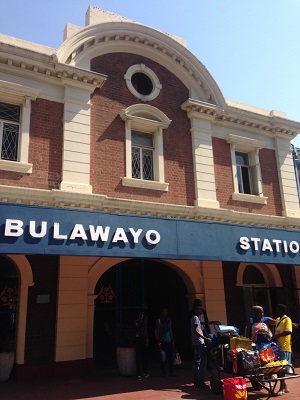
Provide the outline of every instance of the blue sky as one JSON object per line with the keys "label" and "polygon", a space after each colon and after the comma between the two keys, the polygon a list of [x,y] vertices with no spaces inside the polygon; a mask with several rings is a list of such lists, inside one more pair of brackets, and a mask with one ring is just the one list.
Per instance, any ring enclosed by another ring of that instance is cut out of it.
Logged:
{"label": "blue sky", "polygon": [[[8,0],[1,3],[1,14],[0,33],[56,48],[62,43],[64,26],[68,22],[81,26],[85,25],[85,13],[89,4],[121,15],[141,23],[186,39],[189,50],[205,65],[215,79],[226,98],[270,110],[273,109],[286,112],[288,119],[300,121],[300,0],[253,0],[249,1],[237,0],[144,0],[31,0]],[[294,142],[300,148],[300,134]]]}

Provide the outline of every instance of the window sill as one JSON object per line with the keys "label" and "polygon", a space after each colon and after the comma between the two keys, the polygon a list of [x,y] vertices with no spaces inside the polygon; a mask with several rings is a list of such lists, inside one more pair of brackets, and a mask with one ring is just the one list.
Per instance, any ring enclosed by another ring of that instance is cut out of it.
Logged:
{"label": "window sill", "polygon": [[22,163],[14,161],[2,160],[0,160],[0,170],[10,171],[15,172],[31,174],[32,172],[32,164],[26,163]]}
{"label": "window sill", "polygon": [[250,202],[258,204],[267,204],[268,197],[253,195],[246,194],[240,193],[233,193],[232,195],[232,199],[237,201]]}
{"label": "window sill", "polygon": [[125,177],[122,180],[122,185],[125,186],[138,188],[155,190],[164,191],[168,191],[168,187],[169,185],[168,183],[153,181],[144,180]]}

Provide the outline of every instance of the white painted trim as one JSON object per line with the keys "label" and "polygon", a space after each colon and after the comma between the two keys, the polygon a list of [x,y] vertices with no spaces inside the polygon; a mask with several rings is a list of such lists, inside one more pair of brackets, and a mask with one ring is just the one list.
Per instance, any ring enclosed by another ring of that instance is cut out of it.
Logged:
{"label": "white painted trim", "polygon": [[92,193],[92,186],[88,184],[81,184],[74,182],[70,182],[62,181],[60,184],[60,189],[61,191],[65,191],[73,193],[84,193],[89,194],[87,193]]}
{"label": "white painted trim", "polygon": [[[163,129],[167,128],[172,121],[160,110],[152,106],[144,104],[135,104],[121,111],[120,116],[125,122],[125,150],[126,158],[125,162],[126,172],[125,170],[126,175],[122,180],[122,185],[139,188],[168,191],[168,183],[165,184],[163,146]],[[132,161],[131,130],[138,130],[144,132],[151,133],[153,137],[154,148],[153,153],[154,180],[151,181],[132,178]]]}
{"label": "white painted trim", "polygon": [[[125,75],[124,76],[125,81],[128,89],[134,96],[143,101],[150,101],[155,99],[159,94],[161,89],[162,89],[162,85],[160,83],[159,79],[155,73],[149,68],[144,64],[135,64],[128,68]],[[133,87],[132,82],[132,77],[135,73],[139,73],[138,72],[145,74],[151,81],[153,86],[153,88],[152,92],[148,95],[144,95],[140,93]]]}
{"label": "white painted trim", "polygon": [[19,136],[18,151],[18,161],[0,160],[0,169],[3,170],[24,173],[32,173],[32,164],[28,164],[29,144],[29,135],[31,111],[31,101],[36,99],[40,93],[40,90],[26,86],[6,81],[0,80],[0,100],[7,103],[15,104],[21,107]]}
{"label": "white painted trim", "polygon": [[[34,100],[39,96],[40,92],[40,90],[30,87],[10,82],[6,81],[0,80],[0,92],[11,95],[16,97],[16,100],[20,105],[22,101],[23,102],[25,97],[27,97],[32,100]],[[5,101],[4,98],[3,101]]]}
{"label": "white painted trim", "polygon": [[[267,204],[267,199],[269,198],[263,196],[263,192],[261,172],[259,158],[259,149],[264,148],[265,144],[264,142],[249,138],[231,134],[230,134],[225,137],[225,139],[230,145],[230,149],[232,165],[232,173],[234,189],[234,193],[232,195],[233,200],[250,202],[260,204]],[[257,179],[252,176],[252,189],[257,195],[251,194],[252,195],[241,193],[239,193],[237,173],[236,158],[236,152],[242,152],[248,154],[249,164],[251,167],[255,167]]]}
{"label": "white painted trim", "polygon": [[4,160],[0,160],[0,170],[16,172],[21,173],[31,174],[32,172],[32,168],[33,164],[27,163],[23,163],[14,161]]}
{"label": "white painted trim", "polygon": [[227,143],[231,144],[231,143],[235,144],[236,150],[237,151],[247,152],[252,151],[255,149],[261,149],[265,147],[265,142],[250,138],[242,136],[234,135],[235,134],[231,134],[227,135],[225,139],[226,139]]}
{"label": "white painted trim", "polygon": [[169,184],[167,183],[154,181],[150,181],[146,180],[124,177],[123,176],[122,181],[123,186],[126,186],[138,188],[149,189],[163,191],[168,191],[168,188]]}
{"label": "white painted trim", "polygon": [[267,204],[268,197],[252,195],[248,194],[234,192],[233,194],[232,192],[232,199],[237,201],[248,202],[259,204]]}

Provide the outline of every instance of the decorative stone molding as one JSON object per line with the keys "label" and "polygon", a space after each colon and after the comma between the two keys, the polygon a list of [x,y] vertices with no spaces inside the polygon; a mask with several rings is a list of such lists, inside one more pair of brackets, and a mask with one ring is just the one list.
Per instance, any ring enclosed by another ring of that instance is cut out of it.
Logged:
{"label": "decorative stone molding", "polygon": [[260,135],[266,135],[279,136],[285,138],[288,136],[291,141],[296,135],[300,133],[300,123],[277,116],[272,109],[269,113],[269,115],[254,113],[251,111],[234,108],[229,105],[222,108],[197,100],[189,99],[182,104],[181,108],[188,113],[189,118],[195,117],[201,119],[208,119],[212,122],[217,123],[221,123],[225,126],[239,127],[240,130],[243,126],[248,130],[259,131]]}
{"label": "decorative stone molding", "polygon": [[275,216],[243,212],[239,212],[231,210],[212,208],[197,206],[182,206],[152,202],[112,198],[107,196],[79,193],[63,192],[59,190],[46,190],[15,187],[11,187],[2,185],[0,188],[0,202],[67,208],[86,210],[93,210],[138,215],[155,216],[169,218],[179,218],[192,220],[205,221],[220,222],[252,226],[258,226],[272,228],[298,230],[300,225],[300,215],[286,216]]}
{"label": "decorative stone molding", "polygon": [[65,64],[76,65],[80,65],[87,69],[89,68],[89,60],[101,54],[105,54],[113,52],[136,52],[159,62],[184,81],[187,87],[193,87],[193,90],[201,94],[202,99],[204,95],[206,101],[215,104],[225,104],[223,95],[213,78],[201,62],[180,43],[169,35],[143,25],[132,22],[121,21],[123,22],[114,21],[88,26],[67,39],[57,51],[57,56],[59,61]]}
{"label": "decorative stone molding", "polygon": [[[75,86],[84,90],[88,90],[92,93],[97,88],[102,86],[106,80],[106,76],[102,74],[89,71],[74,67],[67,64],[52,62],[51,65],[43,64],[33,61],[21,62],[19,57],[9,54],[6,56],[3,52],[0,56],[0,66],[1,70],[10,73],[14,72],[19,74],[26,75],[35,80],[45,80],[50,81],[54,84],[70,85]],[[34,93],[32,97],[37,97]],[[20,70],[20,72],[16,71]]]}

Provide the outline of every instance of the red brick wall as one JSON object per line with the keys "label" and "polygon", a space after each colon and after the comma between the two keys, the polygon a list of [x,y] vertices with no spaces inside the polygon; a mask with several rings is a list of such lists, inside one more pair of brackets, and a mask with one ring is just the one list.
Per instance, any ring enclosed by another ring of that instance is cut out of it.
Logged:
{"label": "red brick wall", "polygon": [[[102,89],[97,90],[92,97],[91,126],[91,182],[94,193],[107,195],[113,197],[193,206],[195,197],[191,138],[190,127],[190,122],[185,112],[181,110],[181,105],[189,96],[187,88],[169,71],[160,65],[144,57],[125,53],[114,53],[97,57],[91,61],[91,70],[109,75]],[[169,185],[169,191],[165,192],[126,187],[122,186],[122,179],[125,175],[125,125],[119,115],[120,111],[131,105],[141,103],[141,101],[131,94],[127,88],[124,78],[124,74],[131,65],[144,63],[156,73],[162,85],[162,89],[158,97],[152,101],[146,103],[163,111],[172,121],[169,128],[165,130],[163,135],[164,151],[165,180]]]}
{"label": "red brick wall", "polygon": [[266,205],[256,204],[248,202],[241,202],[232,200],[233,187],[232,168],[230,149],[230,145],[225,140],[217,138],[213,138],[213,146],[215,175],[216,179],[217,197],[221,208],[230,209],[237,211],[262,214],[280,216],[282,215],[282,206],[280,194],[280,188],[275,155],[275,151],[267,149],[260,149],[259,156],[261,167],[263,187],[263,195],[269,198]]}
{"label": "red brick wall", "polygon": [[58,103],[41,99],[38,99],[32,103],[30,126],[29,153],[29,163],[33,163],[33,170],[32,174],[26,174],[7,171],[0,171],[0,185],[4,185],[35,188],[42,189],[58,189],[61,181],[62,160],[63,116],[63,104]]}

